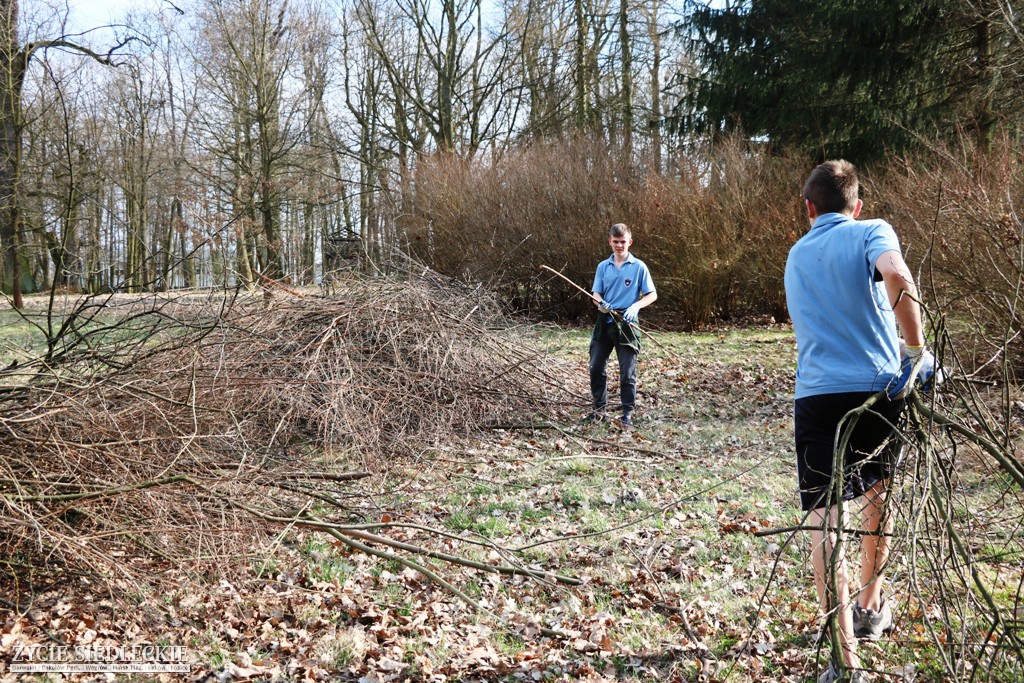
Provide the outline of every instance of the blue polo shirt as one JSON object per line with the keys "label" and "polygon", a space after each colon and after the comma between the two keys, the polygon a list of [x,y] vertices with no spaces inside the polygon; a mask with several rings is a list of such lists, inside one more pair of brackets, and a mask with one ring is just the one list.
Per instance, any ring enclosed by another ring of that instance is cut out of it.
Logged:
{"label": "blue polo shirt", "polygon": [[614,262],[614,255],[599,263],[596,269],[594,281],[591,291],[600,294],[605,302],[614,310],[624,310],[634,303],[645,294],[655,291],[653,280],[645,263],[630,253],[620,268]]}
{"label": "blue polo shirt", "polygon": [[824,394],[882,390],[899,371],[900,361],[896,322],[883,282],[875,279],[875,264],[884,251],[901,250],[895,231],[883,220],[856,220],[839,212],[818,216],[809,232],[790,249],[785,270],[785,287],[788,308],[799,347],[795,398]]}

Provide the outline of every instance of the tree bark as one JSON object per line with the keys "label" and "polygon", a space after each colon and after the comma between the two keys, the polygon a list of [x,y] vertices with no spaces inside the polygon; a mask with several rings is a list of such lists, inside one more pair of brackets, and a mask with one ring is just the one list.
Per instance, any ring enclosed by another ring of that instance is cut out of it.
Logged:
{"label": "tree bark", "polygon": [[632,159],[633,141],[633,112],[632,107],[633,91],[632,68],[631,39],[628,22],[629,0],[620,0],[619,19],[619,36],[621,55],[621,91],[623,126],[623,142],[624,150],[627,159]]}
{"label": "tree bark", "polygon": [[26,56],[19,47],[17,34],[18,14],[18,0],[0,0],[0,64],[2,83],[0,87],[0,249],[3,253],[3,291],[12,295],[13,305],[20,309],[22,305],[22,273],[24,266],[18,248],[19,215],[18,192],[18,174],[20,166],[22,125],[21,114],[21,96],[26,66]]}

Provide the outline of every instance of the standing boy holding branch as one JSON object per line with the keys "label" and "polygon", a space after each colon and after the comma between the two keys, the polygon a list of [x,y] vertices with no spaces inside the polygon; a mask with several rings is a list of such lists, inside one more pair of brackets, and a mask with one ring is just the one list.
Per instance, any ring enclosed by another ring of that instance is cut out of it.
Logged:
{"label": "standing boy holding branch", "polygon": [[657,298],[654,282],[646,265],[630,253],[629,249],[633,242],[629,228],[625,224],[617,223],[610,227],[608,242],[612,250],[611,256],[597,265],[592,291],[599,313],[591,339],[589,368],[593,410],[587,420],[604,420],[608,398],[606,365],[612,351],[616,351],[620,374],[621,422],[624,427],[633,426],[632,415],[636,403],[637,364],[640,348],[638,332],[639,310],[655,302]]}

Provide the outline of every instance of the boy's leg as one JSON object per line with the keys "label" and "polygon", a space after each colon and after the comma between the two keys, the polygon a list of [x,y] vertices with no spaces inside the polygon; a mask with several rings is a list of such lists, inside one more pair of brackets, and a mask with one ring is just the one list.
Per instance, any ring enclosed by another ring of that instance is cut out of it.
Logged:
{"label": "boy's leg", "polygon": [[890,536],[893,526],[891,517],[885,507],[888,481],[883,481],[878,483],[863,496],[862,520],[864,531],[869,532],[862,537],[861,546],[861,590],[858,601],[860,607],[877,611],[881,608],[884,573],[888,560],[890,544]]}
{"label": "boy's leg", "polygon": [[844,491],[835,491],[834,470],[836,429],[840,419],[851,409],[863,402],[867,395],[825,394],[798,399],[795,403],[794,415],[798,478],[802,510],[808,513],[807,523],[811,528],[811,558],[814,582],[822,611],[826,614],[834,610],[842,659],[847,667],[859,667],[847,568],[843,548],[835,548],[836,530],[842,516],[845,526],[845,504],[840,502],[850,485],[849,477],[844,477]]}
{"label": "boy's leg", "polygon": [[[822,612],[826,614],[835,609],[838,625],[840,646],[845,664],[852,668],[858,668],[860,664],[856,649],[856,639],[854,635],[852,606],[850,602],[849,582],[843,548],[835,545],[836,536],[833,530],[841,523],[845,523],[845,515],[838,514],[845,509],[844,505],[817,508],[810,511],[807,523],[814,529],[811,533],[811,556],[814,580]],[[822,529],[827,515],[827,530]]]}
{"label": "boy's leg", "polygon": [[631,415],[635,407],[637,388],[637,368],[639,355],[635,349],[625,344],[616,344],[617,359],[620,373],[620,394],[622,406],[622,413],[624,417]]}
{"label": "boy's leg", "polygon": [[607,382],[606,365],[614,346],[606,327],[599,331],[597,329],[592,336],[590,347],[589,371],[590,377],[590,384],[594,410],[603,410],[607,403]]}

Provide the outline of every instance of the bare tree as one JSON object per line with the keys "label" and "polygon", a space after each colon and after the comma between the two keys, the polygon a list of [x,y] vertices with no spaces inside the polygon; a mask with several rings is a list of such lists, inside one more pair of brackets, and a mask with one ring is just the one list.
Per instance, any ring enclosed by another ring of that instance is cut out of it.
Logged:
{"label": "bare tree", "polygon": [[66,34],[50,39],[40,39],[22,43],[19,37],[19,0],[0,0],[0,119],[0,249],[3,253],[3,291],[11,294],[15,306],[20,308],[23,286],[34,287],[34,283],[22,281],[24,260],[18,256],[18,237],[21,229],[18,196],[19,176],[23,127],[22,96],[26,72],[34,56],[49,49],[58,49],[84,55],[106,65],[114,65],[114,56],[134,38],[129,38],[113,46],[104,54],[70,40]]}
{"label": "bare tree", "polygon": [[209,2],[204,6],[197,32],[199,40],[192,53],[201,76],[203,104],[196,131],[198,143],[221,162],[217,165],[227,176],[212,177],[230,197],[237,234],[238,276],[251,281],[250,271],[255,270],[260,277],[274,282],[284,276],[281,210],[289,156],[299,141],[302,128],[309,120],[302,117],[302,93],[291,92],[288,87],[300,68],[299,45],[303,38],[300,13],[283,0],[246,0],[230,3]]}
{"label": "bare tree", "polygon": [[626,156],[632,158],[633,144],[633,76],[632,41],[629,24],[629,17],[630,7],[629,0],[620,0],[618,17],[619,29],[619,44],[621,56],[620,68],[621,74],[621,90],[620,97],[622,116],[622,142]]}

